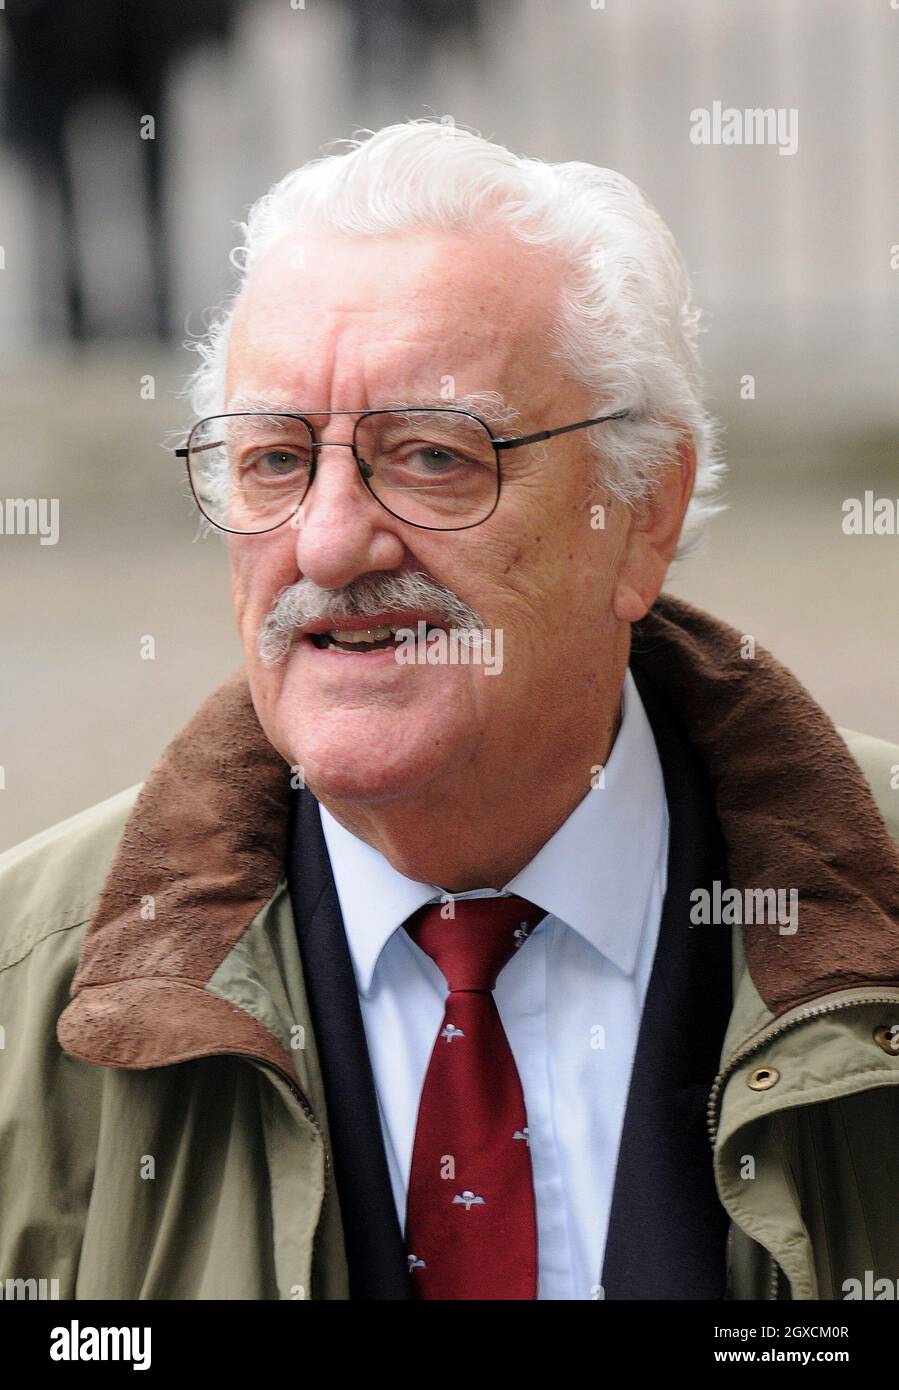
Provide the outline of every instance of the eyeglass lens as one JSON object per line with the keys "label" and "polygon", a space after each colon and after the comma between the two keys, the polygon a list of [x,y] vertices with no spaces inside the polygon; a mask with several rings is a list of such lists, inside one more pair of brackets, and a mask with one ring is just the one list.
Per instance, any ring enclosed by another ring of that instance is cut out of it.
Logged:
{"label": "eyeglass lens", "polygon": [[[355,445],[367,488],[396,517],[425,527],[453,529],[476,523],[491,513],[498,494],[498,463],[490,434],[482,423],[463,411],[412,409],[401,411],[379,411],[364,415],[355,424]],[[297,509],[309,487],[315,453],[311,431],[305,421],[288,416],[244,413],[207,418],[193,428],[187,451],[192,486],[200,509],[213,524],[227,530],[243,533],[263,532],[284,523]]]}

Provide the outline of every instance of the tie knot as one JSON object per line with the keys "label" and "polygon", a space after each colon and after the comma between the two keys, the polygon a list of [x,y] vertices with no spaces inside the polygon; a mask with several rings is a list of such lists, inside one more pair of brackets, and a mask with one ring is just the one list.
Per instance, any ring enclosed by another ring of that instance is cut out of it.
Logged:
{"label": "tie knot", "polygon": [[500,972],[532,929],[546,915],[543,909],[520,897],[512,896],[455,900],[447,904],[428,905],[416,911],[406,924],[407,933],[436,963],[446,978],[451,991],[492,991]]}

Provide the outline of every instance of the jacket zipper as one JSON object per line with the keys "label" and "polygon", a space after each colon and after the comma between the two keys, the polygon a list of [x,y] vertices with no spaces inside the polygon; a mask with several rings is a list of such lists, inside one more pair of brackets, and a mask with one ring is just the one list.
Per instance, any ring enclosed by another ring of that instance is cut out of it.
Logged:
{"label": "jacket zipper", "polygon": [[[866,1005],[899,1003],[899,988],[888,993],[875,987],[869,995],[859,990],[820,997],[820,1003],[798,1006],[758,1032],[733,1054],[716,1077],[709,1097],[707,1112],[710,1143],[714,1146],[717,1136],[722,1087],[732,1072],[756,1051],[763,1047],[772,1039],[811,1018],[853,1007]],[[769,1281],[769,1300],[778,1299],[780,1268],[769,1250],[771,1265]],[[730,1287],[732,1243],[732,1231],[729,1231],[726,1246],[726,1286]]]}
{"label": "jacket zipper", "polygon": [[332,1164],[328,1145],[323,1132],[317,1122],[308,1100],[288,1073],[270,1061],[255,1054],[240,1052],[232,1055],[257,1062],[264,1068],[272,1071],[283,1079],[290,1091],[299,1103],[309,1121],[321,1139],[324,1156],[324,1175],[321,1213],[313,1236],[312,1253],[312,1267],[314,1268],[315,1257],[324,1210],[331,1186],[331,1174]]}
{"label": "jacket zipper", "polygon": [[733,1071],[755,1052],[777,1037],[811,1018],[853,1007],[875,1004],[899,1004],[899,989],[888,990],[873,988],[869,994],[860,989],[821,996],[819,1002],[808,1005],[798,1006],[762,1029],[733,1054],[716,1077],[708,1100],[707,1119],[710,1141],[713,1146],[717,1138],[722,1087]]}

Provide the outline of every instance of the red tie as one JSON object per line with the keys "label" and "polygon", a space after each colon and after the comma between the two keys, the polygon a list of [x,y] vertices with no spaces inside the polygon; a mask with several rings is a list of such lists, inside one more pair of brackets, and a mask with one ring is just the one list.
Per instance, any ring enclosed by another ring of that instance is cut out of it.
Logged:
{"label": "red tie", "polygon": [[[518,896],[460,899],[446,906],[426,906],[410,918],[405,930],[439,967],[449,986],[443,1022],[433,1047],[419,1106],[407,1201],[406,1238],[407,1257],[416,1298],[452,1300],[516,1300],[537,1298],[537,1227],[526,1113],[519,1075],[492,993],[499,973],[545,912]],[[444,918],[441,913],[453,909],[456,916]]]}

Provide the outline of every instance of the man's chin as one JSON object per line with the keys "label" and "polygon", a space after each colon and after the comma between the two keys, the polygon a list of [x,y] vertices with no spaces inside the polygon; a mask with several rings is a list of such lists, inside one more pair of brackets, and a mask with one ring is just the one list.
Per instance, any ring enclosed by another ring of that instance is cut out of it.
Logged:
{"label": "man's chin", "polygon": [[445,758],[438,756],[433,746],[387,747],[379,741],[365,744],[358,739],[345,741],[332,739],[311,748],[305,740],[289,746],[303,749],[291,758],[291,765],[302,775],[302,783],[320,800],[375,804],[417,795],[445,770]]}
{"label": "man's chin", "polygon": [[315,768],[303,768],[303,782],[316,798],[326,804],[342,802],[363,805],[375,805],[401,800],[420,792],[425,783],[421,776],[393,768],[388,776],[381,770],[373,769],[367,777],[358,767],[341,770],[330,766],[320,772]]}

